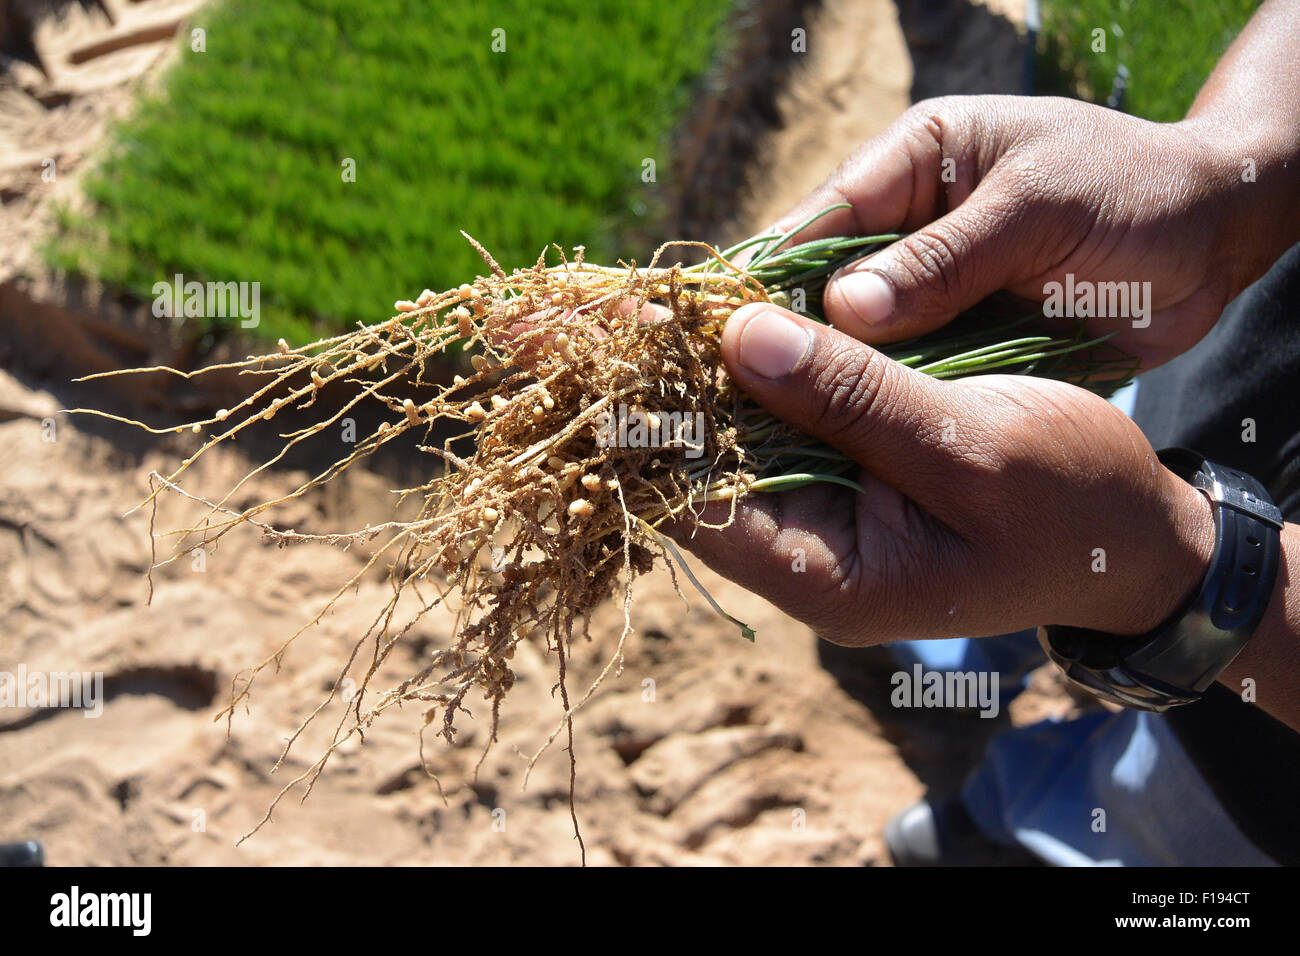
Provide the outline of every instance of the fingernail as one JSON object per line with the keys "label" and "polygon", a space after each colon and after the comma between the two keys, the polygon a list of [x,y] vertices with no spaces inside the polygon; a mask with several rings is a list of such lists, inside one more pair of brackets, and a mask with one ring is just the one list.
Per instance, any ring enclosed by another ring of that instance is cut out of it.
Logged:
{"label": "fingernail", "polygon": [[749,319],[742,330],[739,345],[739,359],[741,364],[756,374],[769,379],[780,379],[790,374],[810,350],[811,336],[801,325],[777,312],[765,311]]}
{"label": "fingernail", "polygon": [[858,318],[867,325],[878,325],[889,319],[895,309],[895,297],[892,285],[879,273],[867,270],[849,273],[835,280],[835,290]]}

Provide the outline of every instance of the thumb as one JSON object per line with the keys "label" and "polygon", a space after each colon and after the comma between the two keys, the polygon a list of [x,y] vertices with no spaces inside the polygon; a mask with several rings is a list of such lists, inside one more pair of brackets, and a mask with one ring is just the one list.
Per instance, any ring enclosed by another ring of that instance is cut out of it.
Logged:
{"label": "thumb", "polygon": [[870,257],[839,270],[828,284],[822,300],[828,322],[865,342],[884,344],[928,333],[1013,282],[1017,274],[1036,258],[1038,244],[1022,222],[1021,204],[1001,198],[1001,191],[987,181],[956,209]]}
{"label": "thumb", "polygon": [[962,483],[963,459],[955,440],[957,416],[969,417],[959,407],[964,391],[898,364],[871,347],[828,326],[768,304],[752,304],[740,309],[729,318],[722,338],[722,355],[733,378],[747,394],[794,427],[843,451],[883,481],[907,495],[943,521],[954,517],[953,528],[961,524],[952,489]]}

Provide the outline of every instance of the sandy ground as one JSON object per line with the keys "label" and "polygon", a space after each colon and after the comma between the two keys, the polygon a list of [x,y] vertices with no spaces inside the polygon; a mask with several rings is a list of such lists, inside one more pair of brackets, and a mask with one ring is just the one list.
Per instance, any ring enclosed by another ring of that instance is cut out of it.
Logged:
{"label": "sandy ground", "polygon": [[[418,710],[389,713],[359,745],[337,753],[306,802],[286,799],[267,826],[236,847],[282,787],[320,754],[331,708],[271,774],[284,741],[330,687],[354,639],[381,603],[385,585],[378,574],[300,639],[229,727],[214,721],[237,671],[268,656],[327,600],[334,585],[359,569],[362,554],[312,545],[276,550],[251,533],[231,536],[198,567],[189,559],[155,573],[153,603],[147,604],[148,516],[123,514],[142,497],[150,469],[165,469],[188,450],[184,440],[144,445],[116,429],[88,429],[61,416],[51,442],[46,419],[86,394],[35,380],[10,358],[15,375],[0,374],[0,671],[101,671],[106,702],[97,719],[72,710],[0,710],[0,841],[40,838],[53,864],[575,864],[580,860],[567,805],[568,759],[557,745],[543,758],[522,790],[524,762],[554,728],[562,709],[551,693],[555,661],[526,644],[514,660],[520,678],[503,710],[500,743],[475,776],[487,723],[470,720],[454,748],[430,737],[424,755],[446,790],[445,801],[420,764]],[[757,628],[758,642],[749,645],[693,595],[678,597],[663,571],[641,580],[624,673],[609,682],[577,720],[578,806],[590,862],[598,864],[878,864],[886,861],[880,834],[887,818],[931,787],[951,788],[972,763],[988,733],[1072,706],[1046,671],[1010,713],[992,722],[969,714],[896,711],[888,706],[890,664],[879,650],[835,653],[763,601],[697,567],[700,577],[722,605]],[[942,51],[908,55],[895,6],[885,0],[831,0],[809,27],[809,60],[784,99],[787,126],[772,136],[745,215],[757,227],[779,214],[856,144],[902,112],[919,83],[933,84]],[[283,520],[302,530],[327,531],[380,519],[390,481],[358,471],[318,500],[295,504]],[[607,660],[622,614],[607,605],[593,619],[594,642],[575,649],[571,687],[582,688]],[[237,450],[205,456],[188,487],[210,492],[227,487],[248,469]],[[401,678],[447,637],[448,619],[431,618],[388,667],[384,677]],[[248,502],[288,489],[299,474],[277,471],[246,487]],[[988,39],[1015,35],[1008,22],[977,7],[964,12]],[[159,508],[158,528],[175,527],[194,517],[194,505],[172,497]],[[988,66],[986,89],[1009,83],[1006,67]],[[981,53],[992,65],[1015,59],[1005,48]]]}
{"label": "sandy ground", "polygon": [[139,89],[156,77],[174,49],[174,34],[203,0],[95,0],[89,3],[12,0],[7,11],[34,24],[28,58],[0,56],[0,282],[20,273],[32,260],[32,251],[48,234],[53,204],[78,205],[77,179],[87,160],[102,141],[107,124],[126,113]]}
{"label": "sandy ground", "polygon": [[[474,778],[487,725],[469,720],[455,748],[430,738],[425,755],[447,790],[445,804],[418,760],[418,710],[387,714],[362,746],[348,745],[334,758],[306,803],[284,802],[271,823],[239,848],[234,842],[258,821],[280,788],[320,755],[330,721],[315,724],[276,775],[269,772],[284,741],[330,687],[354,639],[381,603],[385,585],[377,574],[296,643],[229,728],[213,722],[237,670],[268,657],[361,566],[362,555],[312,544],[277,550],[250,532],[229,537],[200,564],[189,558],[157,572],[151,606],[143,576],[150,558],[147,514],[122,517],[147,487],[148,473],[193,450],[186,442],[140,452],[118,434],[101,438],[59,421],[53,442],[43,424],[60,402],[0,378],[0,404],[11,418],[0,425],[0,563],[6,578],[0,610],[4,670],[101,672],[105,702],[98,718],[74,710],[8,711],[0,727],[0,839],[42,838],[53,863],[575,863],[578,859],[567,808],[568,761],[558,746],[547,753],[522,791],[523,764],[556,725],[561,709],[551,694],[555,661],[525,644],[514,661],[520,678],[504,709],[500,743]],[[759,631],[752,646],[690,594],[684,602],[660,571],[643,580],[633,614],[637,629],[622,676],[610,681],[577,721],[578,805],[591,863],[876,863],[884,857],[879,832],[889,814],[924,792],[924,783],[952,785],[990,731],[1008,724],[968,715],[890,711],[887,664],[878,651],[844,652],[828,671],[810,631],[729,583],[697,568],[715,598]],[[387,482],[360,471],[317,502],[296,504],[280,517],[300,531],[327,531],[381,519]],[[599,638],[575,651],[572,686],[581,689],[603,665],[622,618],[612,603],[598,611],[591,631]],[[431,618],[382,675],[381,685],[399,678],[448,637],[446,619]],[[188,487],[219,490],[234,482],[248,465],[236,452],[204,457]],[[283,471],[249,485],[240,501],[282,493],[304,474]],[[193,520],[196,505],[171,496],[158,509],[159,530]],[[1017,721],[1059,705],[1057,691],[1048,686],[1020,702]]]}

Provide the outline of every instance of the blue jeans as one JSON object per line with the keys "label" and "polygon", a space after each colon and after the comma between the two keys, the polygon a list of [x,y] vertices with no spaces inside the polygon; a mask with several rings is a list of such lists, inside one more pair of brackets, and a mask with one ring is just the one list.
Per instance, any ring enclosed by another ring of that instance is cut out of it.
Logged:
{"label": "blue jeans", "polygon": [[[961,800],[984,835],[1006,844],[1019,844],[1045,862],[1058,865],[1270,865],[1274,863],[1240,833],[1161,716],[1137,711],[1093,713],[1068,721],[1048,721],[996,735],[962,790]],[[989,638],[913,642],[892,646],[901,663],[921,662],[928,670],[999,670],[1006,700],[1023,686],[1023,677],[1045,659],[1030,633]]]}

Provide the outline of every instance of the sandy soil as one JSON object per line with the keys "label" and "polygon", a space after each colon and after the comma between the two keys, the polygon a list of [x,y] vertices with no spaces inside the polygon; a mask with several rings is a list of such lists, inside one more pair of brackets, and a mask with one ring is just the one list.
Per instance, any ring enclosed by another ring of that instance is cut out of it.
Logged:
{"label": "sandy soil", "polygon": [[48,235],[51,209],[58,203],[77,205],[77,177],[101,141],[108,123],[126,113],[140,87],[156,77],[174,49],[174,34],[203,0],[96,0],[90,3],[11,0],[5,13],[33,24],[27,58],[0,56],[0,282],[30,266],[33,249]]}
{"label": "sandy soil", "polygon": [[[555,662],[526,645],[514,660],[520,678],[502,713],[501,742],[476,775],[487,723],[466,721],[457,747],[430,738],[424,754],[446,790],[445,802],[418,759],[420,712],[389,713],[359,745],[338,752],[305,804],[286,799],[270,824],[238,847],[235,841],[259,820],[278,791],[318,756],[328,723],[314,725],[277,773],[270,772],[284,741],[329,688],[354,638],[378,608],[385,585],[378,574],[300,639],[229,728],[213,722],[237,670],[268,657],[360,564],[362,554],[315,546],[270,548],[251,533],[232,536],[198,568],[189,560],[155,572],[153,603],[147,606],[148,515],[122,516],[143,495],[149,472],[186,453],[188,436],[155,445],[60,417],[51,442],[44,420],[87,394],[35,379],[10,357],[15,376],[0,372],[0,670],[102,671],[107,701],[98,719],[68,710],[0,710],[0,841],[39,838],[54,864],[327,864],[578,863],[567,802],[568,759],[557,745],[543,758],[523,791],[523,763],[553,729],[562,710],[551,692]],[[875,864],[886,862],[880,833],[887,818],[926,790],[954,786],[992,732],[1072,705],[1045,671],[1007,717],[897,711],[888,707],[888,661],[880,650],[836,652],[764,602],[697,568],[721,604],[758,629],[752,646],[690,594],[684,602],[661,571],[642,581],[634,611],[636,628],[622,675],[610,681],[577,720],[578,806],[590,862],[600,864]],[[916,83],[894,4],[830,0],[809,28],[809,60],[782,103],[787,126],[772,136],[745,215],[757,227],[779,214],[852,148],[903,110]],[[296,505],[283,519],[302,530],[334,530],[380,519],[390,480],[360,471],[317,500]],[[622,616],[610,605],[594,617],[595,642],[576,649],[571,686],[583,687],[605,662]],[[206,456],[188,486],[211,492],[235,481],[249,465],[232,450]],[[399,678],[446,637],[447,619],[430,619],[384,675]],[[278,471],[246,488],[249,502],[288,489],[300,475]],[[158,528],[176,527],[194,516],[193,505],[172,497],[159,508]],[[1001,18],[995,36],[1015,36]]]}

